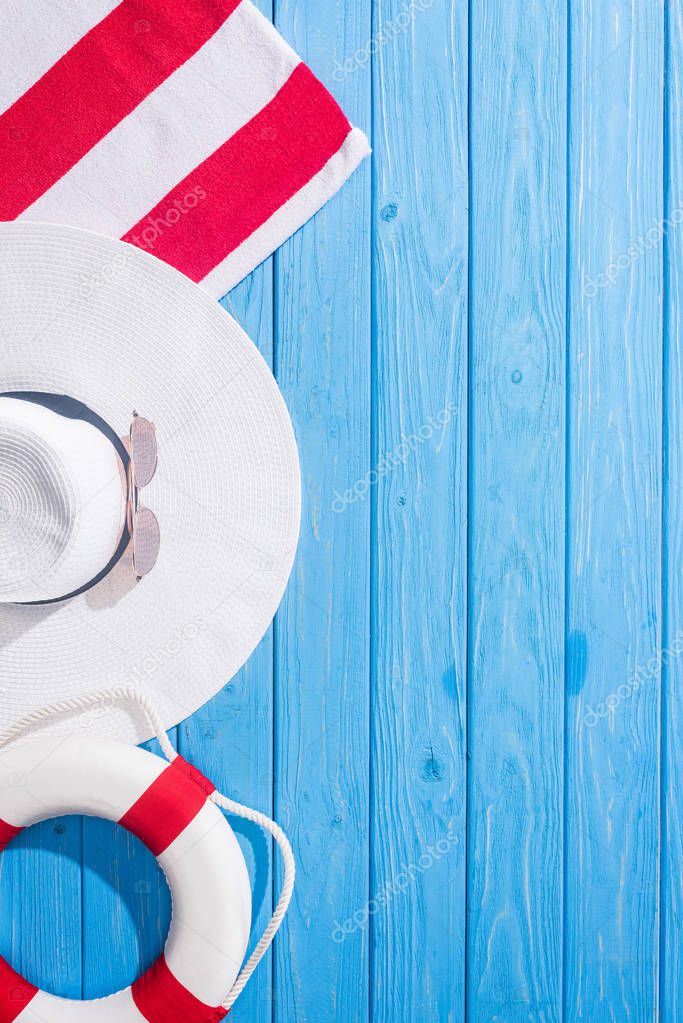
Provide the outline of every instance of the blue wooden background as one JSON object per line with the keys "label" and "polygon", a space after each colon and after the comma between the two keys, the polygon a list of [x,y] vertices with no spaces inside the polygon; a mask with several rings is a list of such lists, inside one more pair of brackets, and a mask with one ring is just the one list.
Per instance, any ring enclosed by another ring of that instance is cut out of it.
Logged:
{"label": "blue wooden background", "polygon": [[[395,0],[263,0],[262,7],[373,139],[374,157],[321,214],[224,301],[270,359],[293,416],[303,466],[304,526],[294,574],[275,626],[242,673],[176,734],[181,750],[235,798],[274,813],[292,836],[300,867],[295,903],[275,949],[233,1012],[236,1023],[446,1023],[552,1023],[559,1020],[622,1023],[683,1020],[683,794],[677,782],[683,753],[683,286],[683,0],[469,0]],[[128,982],[159,953],[168,923],[168,897],[154,863],[134,839],[100,822],[65,819],[32,829],[2,858],[0,950],[35,981],[66,996],[99,996]],[[241,828],[263,925],[271,904],[270,849],[259,834]]]}

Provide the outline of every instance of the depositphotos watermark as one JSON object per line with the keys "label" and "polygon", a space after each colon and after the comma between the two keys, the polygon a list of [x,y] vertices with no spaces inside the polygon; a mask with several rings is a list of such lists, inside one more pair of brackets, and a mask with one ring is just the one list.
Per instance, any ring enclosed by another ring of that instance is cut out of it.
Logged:
{"label": "depositphotos watermark", "polygon": [[[153,677],[159,669],[170,662],[190,643],[197,639],[207,627],[207,621],[201,616],[197,616],[183,627],[175,630],[165,643],[150,650],[143,660],[131,670],[121,685],[125,687],[133,687],[143,685]],[[79,726],[84,729],[90,728],[96,720],[103,718],[120,705],[120,701],[113,698],[106,699],[95,709],[86,711],[79,716]]]}
{"label": "depositphotos watermark", "polygon": [[653,682],[660,676],[662,669],[668,665],[672,659],[679,657],[683,651],[683,631],[679,631],[670,646],[650,658],[646,665],[636,670],[632,680],[619,686],[594,708],[588,704],[585,709],[583,719],[585,727],[592,728],[600,721],[607,718],[614,714],[621,703],[629,699],[643,687]]}
{"label": "depositphotos watermark", "polygon": [[586,298],[591,299],[597,295],[598,291],[603,290],[615,284],[621,273],[630,268],[647,252],[659,246],[670,228],[677,226],[683,221],[683,204],[680,204],[671,211],[670,217],[654,222],[649,230],[632,241],[626,251],[619,255],[617,259],[606,267],[604,271],[594,276],[584,274],[582,289],[582,293]]}
{"label": "depositphotos watermark", "polygon": [[332,72],[332,78],[338,82],[347,76],[365,67],[373,56],[387,43],[392,41],[406,32],[409,26],[414,22],[417,15],[431,8],[435,0],[404,0],[401,10],[394,18],[384,24],[376,34],[370,39],[366,45],[358,49],[353,56],[348,58],[342,63],[337,61]]}
{"label": "depositphotos watermark", "polygon": [[449,423],[457,411],[457,405],[449,403],[434,416],[430,417],[416,432],[409,435],[402,435],[400,443],[391,451],[384,454],[375,467],[342,494],[335,489],[332,509],[337,514],[343,513],[349,505],[365,498],[370,489],[399,466],[405,465],[412,454],[433,437],[435,433]]}
{"label": "depositphotos watermark", "polygon": [[145,221],[144,225],[136,235],[131,236],[131,241],[138,247],[152,251],[160,236],[177,225],[183,216],[207,198],[207,193],[201,186],[197,186],[180,198],[174,199],[163,215],[151,216]]}
{"label": "depositphotos watermark", "polygon": [[132,250],[128,247],[121,246],[114,256],[89,274],[81,274],[78,291],[79,295],[86,298],[91,297],[99,287],[110,282],[115,279],[119,271],[127,267],[132,258]]}
{"label": "depositphotos watermark", "polygon": [[378,913],[382,907],[386,906],[395,898],[405,893],[418,877],[426,873],[458,844],[460,838],[450,830],[446,837],[441,839],[432,846],[428,846],[426,852],[421,855],[417,862],[404,867],[391,879],[381,887],[362,909],[358,910],[344,922],[335,921],[335,926],[331,936],[335,943],[341,944],[355,932],[364,930],[370,918]]}

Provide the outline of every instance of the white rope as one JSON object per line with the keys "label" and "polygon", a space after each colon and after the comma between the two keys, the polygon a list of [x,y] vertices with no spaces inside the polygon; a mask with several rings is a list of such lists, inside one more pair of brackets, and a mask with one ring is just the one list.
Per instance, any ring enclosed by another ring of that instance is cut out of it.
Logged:
{"label": "white rope", "polygon": [[88,710],[95,706],[121,701],[137,702],[145,711],[156,734],[163,752],[169,761],[173,761],[178,755],[171,745],[155,707],[144,693],[132,687],[119,686],[108,689],[104,689],[48,705],[31,712],[17,721],[0,736],[0,748],[7,745],[26,732],[50,718]]}
{"label": "white rope", "polygon": [[271,944],[284,919],[293,895],[296,871],[295,861],[292,849],[287,837],[278,825],[260,812],[252,810],[229,799],[215,791],[210,798],[218,805],[232,814],[249,820],[269,832],[279,846],[284,862],[284,873],[282,889],[276,908],[264,933],[234,984],[227,998],[223,1004],[223,1008],[230,1009],[244,988]]}
{"label": "white rope", "polygon": [[[272,836],[280,849],[284,863],[284,874],[281,894],[268,926],[249,959],[242,969],[226,999],[222,1004],[223,1008],[230,1009],[244,989],[259,963],[272,943],[284,919],[293,895],[296,871],[294,855],[288,839],[280,827],[265,815],[240,804],[215,791],[210,797],[214,803],[231,814],[250,821],[260,827]],[[178,755],[171,745],[155,706],[143,692],[133,687],[118,686],[58,702],[33,711],[17,721],[0,736],[0,749],[50,718],[87,710],[93,707],[117,701],[129,701],[138,704],[146,713],[165,756],[171,763]]]}

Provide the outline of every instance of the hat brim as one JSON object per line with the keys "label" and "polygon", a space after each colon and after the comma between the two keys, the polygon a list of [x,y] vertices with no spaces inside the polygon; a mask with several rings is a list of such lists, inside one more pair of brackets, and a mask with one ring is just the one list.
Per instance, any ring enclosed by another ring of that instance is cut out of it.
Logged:
{"label": "hat brim", "polygon": [[[134,410],[156,422],[159,450],[158,474],[141,495],[161,523],[161,549],[155,569],[137,585],[127,559],[94,588],[72,600],[44,606],[0,605],[0,730],[37,707],[111,685],[136,685],[153,697],[167,728],[186,718],[213,696],[241,667],[265,633],[281,599],[293,563],[300,523],[300,476],[296,445],[288,412],[270,370],[252,342],[227,312],[184,276],[147,253],[100,235],[60,226],[17,222],[0,225],[0,391],[29,391],[65,394],[84,402],[122,436],[127,433]],[[111,707],[76,723],[66,720],[50,728],[52,732],[83,727],[124,740],[142,741],[150,737],[147,724],[123,708]]]}

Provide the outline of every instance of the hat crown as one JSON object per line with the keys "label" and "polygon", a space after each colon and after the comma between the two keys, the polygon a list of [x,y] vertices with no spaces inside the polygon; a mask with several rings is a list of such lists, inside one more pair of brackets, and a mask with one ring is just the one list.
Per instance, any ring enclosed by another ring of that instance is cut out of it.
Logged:
{"label": "hat crown", "polygon": [[125,524],[126,496],[122,462],[112,442],[97,427],[81,419],[70,418],[34,402],[14,397],[0,397],[0,603],[49,601],[65,596],[85,586],[105,568],[116,551]]}

